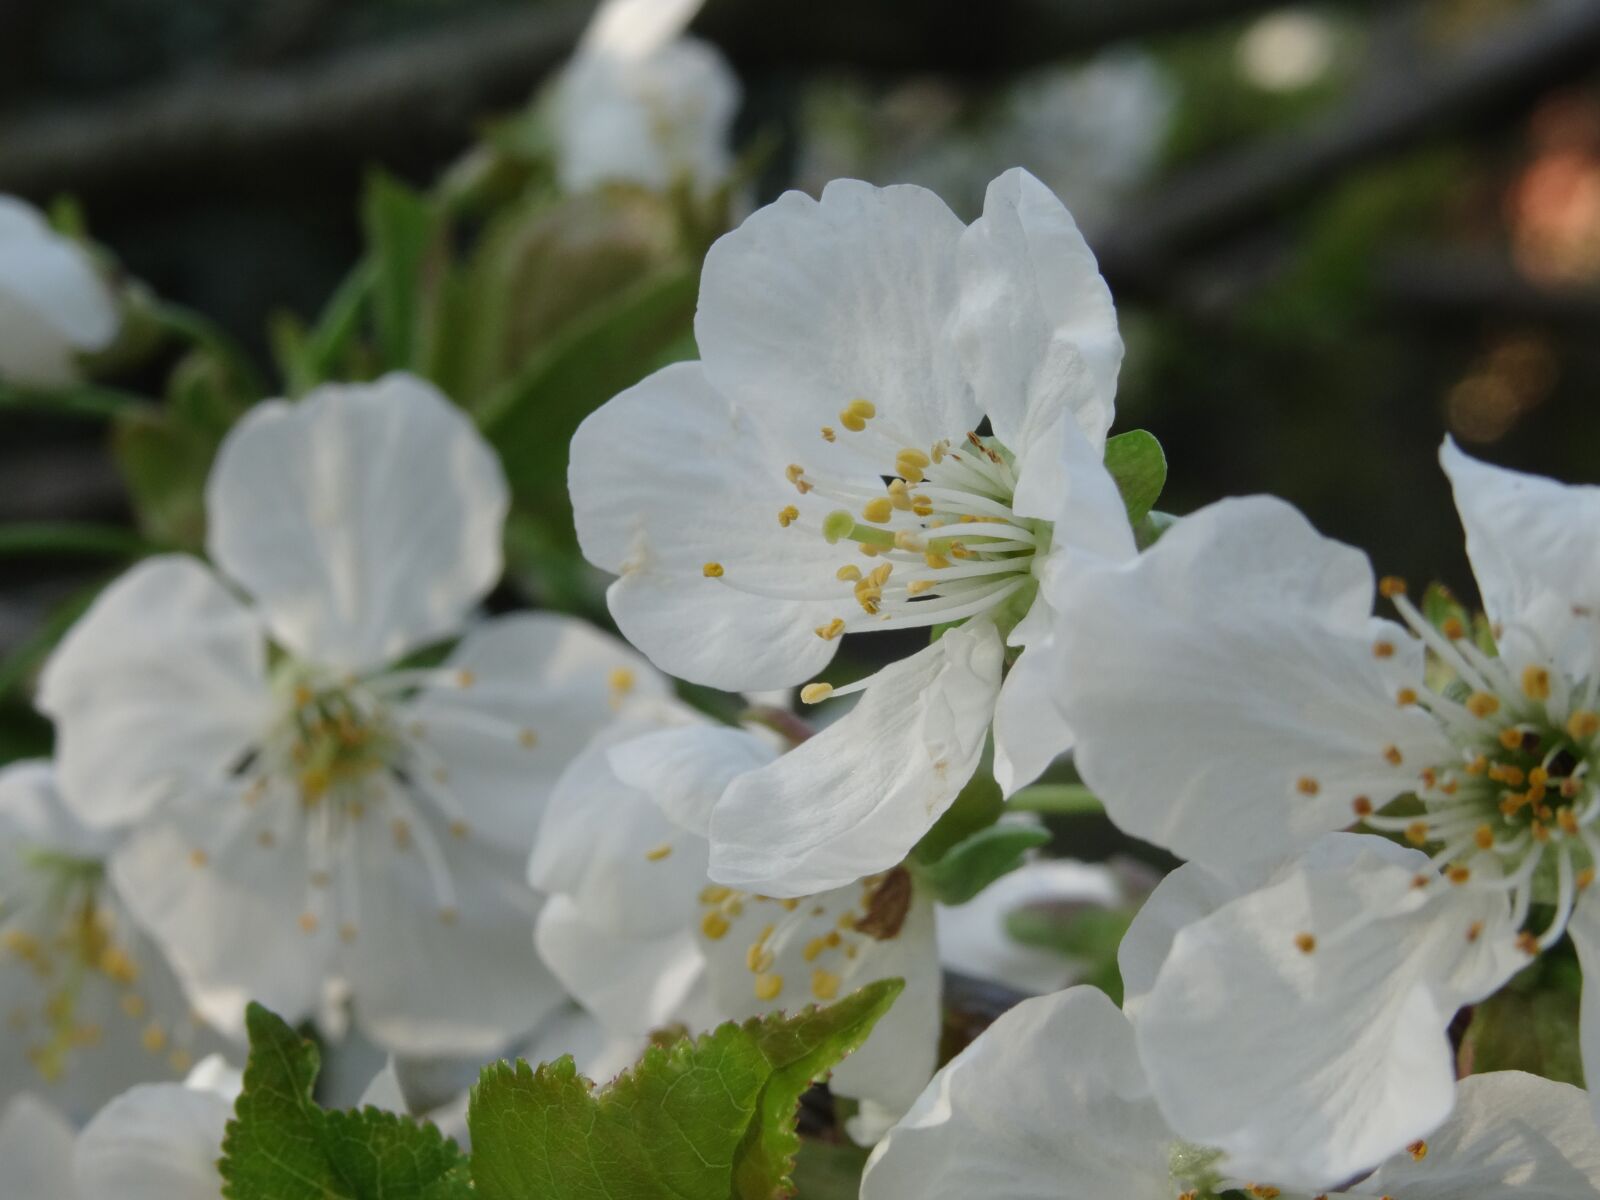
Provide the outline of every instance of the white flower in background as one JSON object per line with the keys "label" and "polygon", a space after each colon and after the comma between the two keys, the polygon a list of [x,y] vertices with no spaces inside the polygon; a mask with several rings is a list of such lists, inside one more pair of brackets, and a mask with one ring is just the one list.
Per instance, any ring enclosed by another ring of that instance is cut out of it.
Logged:
{"label": "white flower in background", "polygon": [[946,968],[974,977],[998,982],[1029,996],[1059,990],[1080,978],[1080,964],[1056,951],[1028,945],[1012,938],[1005,924],[1011,914],[1031,908],[1054,911],[1067,920],[1073,911],[1090,908],[1111,909],[1123,907],[1128,901],[1114,871],[1104,865],[1060,859],[1040,859],[1026,863],[989,885],[965,905],[937,908],[939,958]]}
{"label": "white flower in background", "polygon": [[[111,878],[136,918],[164,948],[197,1009],[223,1030],[238,1031],[246,1001],[255,998],[293,1022],[314,1011],[329,993],[348,999],[357,1028],[392,1053],[490,1055],[561,1001],[560,989],[533,956],[526,933],[538,903],[521,878],[543,802],[560,769],[629,696],[663,689],[638,656],[577,621],[546,615],[515,615],[468,626],[468,613],[498,577],[507,490],[497,459],[460,412],[419,379],[395,374],[371,385],[325,386],[299,402],[258,406],[225,440],[208,486],[209,550],[218,572],[184,556],[143,562],[106,590],[45,667],[38,703],[56,722],[60,782],[67,805],[91,825],[129,827],[110,864]],[[405,656],[463,632],[461,643],[438,665],[408,665]]]}
{"label": "white flower in background", "polygon": [[[1109,294],[1069,214],[1035,179],[1018,170],[993,181],[983,218],[966,228],[932,192],[836,180],[817,201],[791,191],[715,244],[705,261],[695,330],[703,360],[667,367],[590,415],[573,440],[570,479],[580,543],[590,561],[619,575],[607,597],[624,634],[669,673],[733,691],[791,686],[827,666],[844,634],[959,625],[925,648],[848,687],[807,686],[803,699],[862,692],[853,711],[775,763],[735,781],[710,818],[712,878],[789,897],[829,890],[896,865],[950,804],[976,768],[992,723],[997,776],[1008,792],[1032,779],[1072,738],[1055,699],[1064,687],[1056,656],[1057,594],[1077,556],[1130,556],[1133,542],[1122,500],[1101,460],[1122,349]],[[1006,641],[1023,651],[1001,685]]]}
{"label": "white flower in background", "polygon": [[1223,871],[1188,863],[1162,881],[1134,921],[1119,950],[1126,1004],[1152,1091],[1167,1122],[1189,1140],[1225,1151],[1276,1182],[1318,1187],[1350,1179],[1429,1133],[1445,1119],[1456,1096],[1456,1062],[1447,1028],[1458,1009],[1491,993],[1525,961],[1513,943],[1503,897],[1478,889],[1453,889],[1434,899],[1413,883],[1431,869],[1426,854],[1371,835],[1329,834],[1286,864]]}
{"label": "white flower in background", "polygon": [[[1517,944],[1520,963],[1570,933],[1587,973],[1600,969],[1600,909],[1591,890],[1600,845],[1600,794],[1591,778],[1600,755],[1600,565],[1586,533],[1600,516],[1600,488],[1568,486],[1479,464],[1446,443],[1442,456],[1466,530],[1467,548],[1499,646],[1493,655],[1475,643],[1459,619],[1430,624],[1392,579],[1382,584],[1406,626],[1372,617],[1373,575],[1364,554],[1317,534],[1291,507],[1266,497],[1222,502],[1181,521],[1135,562],[1073,580],[1062,657],[1079,685],[1063,702],[1078,737],[1077,766],[1115,821],[1131,832],[1217,868],[1292,852],[1321,833],[1357,821],[1402,836],[1424,851],[1409,896],[1369,896],[1368,904],[1408,907],[1416,896],[1471,892],[1486,906],[1482,940]],[[1268,910],[1236,936],[1257,943],[1261,969],[1289,978],[1301,968],[1293,941],[1302,933],[1329,944],[1323,920],[1289,930]],[[1339,932],[1340,952],[1377,963],[1394,952],[1388,924],[1375,920]],[[1365,971],[1331,972],[1314,1002],[1359,1011]],[[1260,1045],[1261,1096],[1280,1104],[1278,1060],[1251,1028],[1232,1046],[1244,1060]],[[1584,1053],[1591,1072],[1600,1078],[1600,989],[1588,987],[1584,999]],[[1313,1041],[1332,1059],[1357,1053],[1336,1039]],[[1339,1100],[1304,1077],[1306,1093],[1334,1105]],[[1397,813],[1386,806],[1404,795],[1416,801]],[[1529,922],[1536,902],[1549,914]],[[1424,676],[1425,649],[1436,667]]]}
{"label": "white flower in background", "polygon": [[[1219,1193],[1280,1200],[1312,1200],[1240,1173],[1241,1165],[1213,1149],[1187,1143],[1167,1126],[1154,1102],[1127,1021],[1100,991],[1081,987],[1026,1001],[1006,1014],[938,1074],[906,1118],[879,1144],[863,1178],[861,1200],[1107,1200],[1218,1200]],[[1577,1088],[1514,1071],[1471,1077],[1461,1084],[1456,1111],[1435,1134],[1385,1162],[1375,1173],[1338,1191],[1318,1195],[1380,1196],[1403,1200],[1581,1200],[1600,1188],[1600,1135],[1589,1118],[1585,1094]]]}
{"label": "white flower in background", "polygon": [[30,1089],[76,1119],[84,1119],[112,1096],[139,1082],[183,1076],[197,1059],[221,1043],[196,1023],[182,991],[157,948],[135,926],[104,868],[113,839],[82,827],[62,806],[48,762],[26,762],[0,769],[0,1103]]}
{"label": "white flower in background", "polygon": [[72,240],[54,232],[36,208],[13,196],[0,195],[0,381],[33,386],[58,386],[72,383],[78,375],[76,356],[105,349],[115,337],[121,321],[113,296],[87,254]]}
{"label": "white flower in background", "polygon": [[732,172],[731,127],[741,99],[739,83],[721,54],[705,42],[681,35],[704,0],[607,0],[600,7],[570,63],[556,83],[551,100],[558,176],[563,189],[576,193],[609,183],[629,183],[660,190],[685,182],[704,193],[726,182]]}
{"label": "white flower in background", "polygon": [[79,1134],[57,1113],[31,1096],[22,1096],[0,1115],[0,1176],[8,1200],[219,1200],[223,1184],[217,1167],[225,1130],[241,1087],[241,1075],[214,1055],[195,1066],[184,1083],[140,1084],[107,1103]]}
{"label": "white flower in background", "polygon": [[652,1031],[679,1026],[696,1033],[759,1013],[827,1003],[880,978],[903,977],[907,987],[864,1044],[832,1072],[833,1090],[863,1102],[851,1135],[870,1142],[909,1106],[934,1071],[940,1025],[940,983],[932,903],[901,868],[813,896],[780,899],[709,882],[706,828],[711,809],[731,779],[771,762],[777,753],[770,740],[744,730],[711,724],[675,704],[637,713],[600,734],[572,764],[554,792],[530,862],[530,881],[550,896],[539,916],[535,942],[548,965],[609,1033],[630,1040],[639,1052]]}

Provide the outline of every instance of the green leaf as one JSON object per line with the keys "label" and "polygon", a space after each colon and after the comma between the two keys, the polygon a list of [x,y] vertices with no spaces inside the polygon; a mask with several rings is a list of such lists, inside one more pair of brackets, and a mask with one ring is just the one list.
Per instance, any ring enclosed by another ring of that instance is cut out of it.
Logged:
{"label": "green leaf", "polygon": [[1101,987],[1119,1006],[1123,999],[1123,987],[1116,953],[1133,917],[1126,911],[1088,906],[1053,906],[1047,904],[1020,908],[1006,915],[1005,926],[1008,935],[1021,944],[1055,952],[1084,966],[1079,982]]}
{"label": "green leaf", "polygon": [[1103,803],[1083,784],[1036,784],[1023,788],[1007,802],[1008,809],[1051,815],[1072,815],[1099,814],[1104,812]]}
{"label": "green leaf", "polygon": [[250,1049],[243,1090],[225,1136],[220,1168],[226,1200],[472,1200],[466,1156],[433,1126],[371,1108],[359,1111],[324,1112],[311,1098],[321,1059],[315,1046],[261,1006],[252,1004],[247,1013]]}
{"label": "green leaf", "polygon": [[381,171],[370,176],[363,202],[363,217],[373,274],[372,286],[378,344],[384,366],[397,369],[415,366],[420,358],[421,326],[424,312],[427,268],[436,251],[442,248],[443,232],[441,216],[426,198]]}
{"label": "green leaf", "polygon": [[1116,482],[1124,500],[1131,524],[1138,525],[1150,511],[1160,496],[1166,480],[1167,466],[1163,450],[1155,437],[1145,430],[1134,430],[1109,438],[1105,447],[1105,466]]}
{"label": "green leaf", "polygon": [[1464,1075],[1503,1070],[1520,1070],[1583,1088],[1584,1074],[1579,1042],[1580,978],[1575,961],[1563,950],[1556,950],[1518,975],[1503,989],[1475,1007],[1459,1051],[1459,1066]]}
{"label": "green leaf", "polygon": [[917,877],[942,904],[955,905],[966,903],[995,880],[1020,866],[1025,853],[1050,841],[1049,831],[1034,826],[1015,824],[993,824],[974,833],[951,848],[935,862],[917,866]]}
{"label": "green leaf", "polygon": [[600,1090],[577,1072],[570,1057],[534,1069],[524,1062],[488,1066],[474,1091],[468,1120],[473,1146],[472,1177],[479,1200],[772,1200],[794,1194],[790,1174],[800,1143],[794,1129],[796,1107],[802,1092],[862,1042],[902,989],[901,980],[884,980],[865,987],[826,1009],[808,1008],[792,1017],[775,1014],[721,1027],[700,1039],[649,1049],[636,1067]]}
{"label": "green leaf", "polygon": [[957,845],[996,822],[1005,809],[1004,793],[991,775],[987,750],[985,761],[963,788],[954,802],[911,852],[913,860],[921,865],[938,862]]}
{"label": "green leaf", "polygon": [[79,522],[19,522],[0,526],[0,557],[38,556],[43,557],[80,556],[131,559],[155,552],[162,548],[128,529],[118,526]]}
{"label": "green leaf", "polygon": [[112,450],[132,500],[140,529],[150,538],[173,546],[197,549],[204,543],[205,525],[204,488],[217,445],[216,439],[183,423],[166,410],[127,410],[113,425]]}

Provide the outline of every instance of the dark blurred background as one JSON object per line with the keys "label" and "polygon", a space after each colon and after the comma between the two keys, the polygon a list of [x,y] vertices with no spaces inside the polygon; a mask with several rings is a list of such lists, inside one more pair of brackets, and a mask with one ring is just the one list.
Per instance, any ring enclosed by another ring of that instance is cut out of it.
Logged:
{"label": "dark blurred background", "polygon": [[[1231,0],[711,0],[693,29],[725,51],[746,85],[742,137],[768,139],[757,199],[842,174],[931,185],[970,218],[991,175],[1021,163],[1059,190],[1083,222],[1117,296],[1128,346],[1117,427],[1152,429],[1166,446],[1172,473],[1161,507],[1180,513],[1226,494],[1273,491],[1300,505],[1324,531],[1369,548],[1379,568],[1471,590],[1457,526],[1433,456],[1445,432],[1490,460],[1575,481],[1600,478],[1600,0],[1392,0],[1297,6]],[[263,361],[273,313],[315,314],[360,253],[359,196],[370,166],[423,185],[458,158],[490,115],[519,106],[570,50],[591,6],[576,0],[0,0],[0,188],[44,203],[66,193],[80,202],[91,234],[156,292],[212,316]],[[0,409],[0,521],[127,520],[123,491],[99,426],[65,416]],[[10,688],[59,600],[104,571],[93,559],[0,556],[0,678]]]}

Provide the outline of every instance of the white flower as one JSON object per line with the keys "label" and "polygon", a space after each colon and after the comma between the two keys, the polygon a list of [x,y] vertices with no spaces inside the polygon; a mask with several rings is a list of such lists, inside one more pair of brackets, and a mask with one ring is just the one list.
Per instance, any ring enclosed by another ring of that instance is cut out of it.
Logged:
{"label": "white flower", "polygon": [[[1083,987],[1026,1001],[1006,1014],[936,1076],[907,1117],[879,1144],[863,1178],[861,1200],[1107,1200],[1214,1200],[1226,1188],[1239,1188],[1245,1196],[1312,1200],[1241,1175],[1244,1166],[1213,1149],[1187,1143],[1166,1126],[1152,1098],[1128,1023],[1102,992]],[[1400,1200],[1580,1200],[1600,1188],[1600,1134],[1588,1118],[1585,1094],[1573,1087],[1514,1071],[1472,1077],[1461,1084],[1457,1109],[1434,1136],[1403,1151],[1368,1177],[1331,1195],[1395,1197]]]}
{"label": "white flower", "polygon": [[56,1112],[29,1095],[18,1098],[0,1117],[0,1178],[7,1200],[219,1200],[223,1183],[217,1168],[224,1132],[241,1086],[240,1075],[214,1056],[198,1064],[183,1083],[140,1084],[111,1100],[79,1134]]}
{"label": "white flower", "polygon": [[115,337],[121,320],[110,290],[87,255],[75,242],[52,231],[38,210],[16,197],[0,195],[0,381],[37,386],[62,386],[77,379],[76,355],[105,349]]}
{"label": "white flower", "polygon": [[[1360,820],[1423,847],[1412,894],[1470,893],[1487,906],[1481,937],[1497,957],[1514,938],[1523,962],[1569,933],[1588,972],[1600,969],[1600,907],[1590,889],[1600,848],[1600,793],[1591,779],[1600,754],[1600,562],[1587,533],[1600,515],[1600,488],[1567,486],[1479,464],[1447,442],[1441,455],[1466,529],[1468,553],[1498,642],[1497,653],[1478,646],[1458,618],[1434,626],[1390,579],[1380,589],[1396,606],[1405,626],[1372,617],[1373,574],[1364,554],[1318,535],[1292,508],[1267,498],[1226,501],[1187,517],[1135,562],[1073,580],[1062,658],[1080,685],[1064,699],[1082,775],[1125,829],[1217,868],[1292,852],[1323,832]],[[1329,944],[1323,921],[1289,928],[1282,910],[1268,905],[1229,936],[1260,971],[1290,981],[1304,966],[1293,943],[1303,933]],[[1210,1049],[1258,1061],[1262,1096],[1291,1109],[1276,1091],[1289,1064],[1250,1029],[1239,1043],[1207,1036]],[[1374,964],[1396,953],[1390,923],[1374,919],[1338,932],[1339,953]],[[1361,1010],[1363,971],[1329,971],[1314,1004]],[[1584,1052],[1592,1073],[1600,1073],[1600,988],[1584,989]],[[1346,1098],[1321,1087],[1298,1066],[1307,1101],[1337,1108]],[[1311,1038],[1306,1047],[1347,1058],[1361,1053],[1332,1036]],[[1391,800],[1415,796],[1414,810],[1385,811]],[[1367,903],[1410,906],[1391,892]],[[1535,902],[1549,907],[1550,917],[1528,921]]]}
{"label": "white flower", "polygon": [[1033,995],[1059,990],[1080,978],[1079,965],[1060,953],[1020,943],[1007,932],[1006,920],[1012,913],[1034,907],[1050,909],[1115,908],[1126,902],[1114,871],[1102,865],[1061,859],[1042,859],[1028,862],[988,886],[965,905],[937,908],[939,956],[945,967],[973,977],[996,981],[1024,994]]}
{"label": "white flower", "polygon": [[[323,387],[298,403],[270,402],[249,413],[224,442],[208,486],[209,551],[221,574],[177,555],[143,562],[106,591],[46,665],[38,702],[56,720],[60,779],[66,803],[90,825],[131,825],[109,872],[136,918],[164,948],[199,1011],[220,1028],[237,1032],[249,998],[297,1021],[330,995],[348,998],[357,1027],[390,1052],[417,1054],[489,1054],[536,1023],[562,996],[531,950],[526,933],[538,903],[521,878],[545,794],[569,758],[629,694],[661,688],[639,657],[578,622],[547,615],[513,615],[465,628],[469,611],[498,576],[507,489],[495,456],[460,413],[420,379],[394,374],[374,384]],[[439,666],[405,666],[405,656],[466,631]]]}
{"label": "white flower", "polygon": [[550,896],[539,917],[535,944],[562,982],[608,1031],[642,1047],[651,1031],[678,1025],[698,1034],[728,1020],[831,1001],[878,978],[903,977],[907,987],[864,1044],[832,1073],[835,1092],[862,1100],[861,1114],[850,1131],[868,1142],[906,1109],[934,1071],[940,1022],[940,984],[932,905],[902,869],[810,897],[782,899],[710,883],[705,821],[729,781],[772,760],[776,750],[756,733],[712,725],[675,706],[636,714],[604,732],[574,761],[552,796],[530,864],[530,880]]}
{"label": "white flower", "polygon": [[600,7],[571,62],[555,85],[551,102],[558,175],[562,188],[576,193],[609,183],[631,183],[660,191],[684,182],[704,193],[724,183],[731,174],[730,130],[740,102],[740,84],[721,54],[704,41],[681,36],[703,0],[607,0]]}
{"label": "white flower", "polygon": [[85,1119],[110,1097],[139,1082],[182,1076],[199,1057],[221,1044],[194,1021],[186,999],[160,953],[136,927],[104,869],[113,839],[82,827],[61,805],[49,763],[28,761],[0,770],[0,1067],[0,1103],[30,1088],[76,1119]]}
{"label": "white flower", "polygon": [[1478,889],[1453,889],[1432,900],[1413,881],[1430,869],[1426,854],[1370,835],[1330,834],[1281,867],[1218,871],[1191,862],[1159,885],[1123,940],[1119,959],[1141,1058],[1164,1119],[1187,1139],[1228,1152],[1277,1182],[1317,1187],[1351,1178],[1433,1130],[1449,1114],[1455,1095],[1455,1057],[1447,1029],[1457,1010],[1490,994],[1524,961],[1512,942],[1503,898]]}
{"label": "white flower", "polygon": [[[1133,542],[1121,499],[1101,460],[1121,351],[1110,296],[1069,214],[1033,177],[1016,170],[993,182],[983,218],[965,228],[931,192],[837,180],[816,201],[792,191],[716,243],[705,262],[695,330],[703,361],[667,367],[589,416],[573,441],[570,477],[580,541],[589,560],[619,575],[607,598],[623,632],[667,672],[731,691],[791,686],[827,666],[843,633],[925,628],[965,621],[928,647],[849,687],[809,686],[804,698],[863,692],[855,710],[777,762],[734,783],[710,821],[712,878],[789,897],[823,891],[895,865],[938,818],[974,771],[993,723],[997,776],[1008,791],[1031,780],[1072,738],[1058,708],[1057,595],[1076,555],[1131,555]],[[1023,653],[1002,683],[1005,634]]]}

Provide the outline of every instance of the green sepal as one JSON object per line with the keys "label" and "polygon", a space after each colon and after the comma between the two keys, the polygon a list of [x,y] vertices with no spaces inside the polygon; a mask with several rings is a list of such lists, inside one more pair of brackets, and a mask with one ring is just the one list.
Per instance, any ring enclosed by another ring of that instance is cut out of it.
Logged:
{"label": "green sepal", "polygon": [[992,883],[1021,865],[1027,852],[1050,841],[1050,832],[1031,824],[993,824],[972,834],[956,844],[933,862],[913,863],[917,879],[941,904],[954,905],[966,903]]}
{"label": "green sepal", "polygon": [[1105,466],[1117,484],[1127,510],[1130,523],[1137,527],[1155,505],[1165,485],[1167,468],[1165,456],[1159,441],[1145,430],[1133,430],[1108,438],[1105,447]]}

